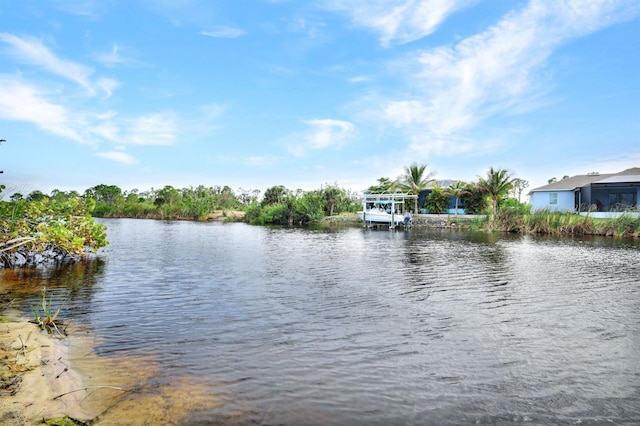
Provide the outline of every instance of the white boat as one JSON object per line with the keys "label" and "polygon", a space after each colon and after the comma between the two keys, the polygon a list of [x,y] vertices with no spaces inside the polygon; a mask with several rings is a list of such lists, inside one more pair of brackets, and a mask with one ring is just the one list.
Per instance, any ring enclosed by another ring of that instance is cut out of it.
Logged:
{"label": "white boat", "polygon": [[365,224],[385,224],[393,227],[397,225],[403,225],[405,220],[404,212],[406,212],[404,205],[406,199],[412,199],[416,196],[399,193],[394,193],[378,194],[366,192],[363,195],[362,205],[363,209],[357,213]]}
{"label": "white boat", "polygon": [[403,214],[399,213],[391,213],[382,208],[377,208],[375,207],[358,212],[359,217],[366,223],[395,224],[393,225],[401,224],[404,222],[404,218]]}

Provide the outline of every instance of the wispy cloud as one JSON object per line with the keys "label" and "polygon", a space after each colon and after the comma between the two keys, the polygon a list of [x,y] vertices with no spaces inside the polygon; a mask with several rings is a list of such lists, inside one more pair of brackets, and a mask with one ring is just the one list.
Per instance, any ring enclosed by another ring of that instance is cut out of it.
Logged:
{"label": "wispy cloud", "polygon": [[314,149],[324,149],[330,147],[339,147],[348,139],[352,136],[355,128],[352,123],[345,121],[329,119],[316,119],[305,121],[305,123],[312,127],[312,131],[306,138],[310,147]]}
{"label": "wispy cloud", "polygon": [[94,71],[92,68],[72,61],[60,58],[56,55],[39,40],[34,38],[26,37],[22,38],[12,34],[6,33],[0,33],[0,40],[9,46],[9,54],[26,63],[40,66],[52,73],[77,84],[85,89],[89,94],[93,95],[99,90],[103,91],[106,96],[111,96],[113,90],[121,85],[113,79],[101,78],[94,83],[91,78]]}
{"label": "wispy cloud", "polygon": [[120,118],[116,112],[110,111],[102,114],[79,111],[64,105],[53,102],[49,98],[56,98],[57,93],[50,93],[16,76],[0,75],[0,87],[2,87],[2,96],[0,96],[0,120],[29,122],[52,134],[70,139],[80,143],[94,143],[104,139],[121,145],[131,144],[142,145],[172,145],[177,133],[174,116],[169,113],[155,113],[144,115],[134,119]]}
{"label": "wispy cloud", "polygon": [[119,46],[116,44],[114,44],[111,50],[107,52],[99,54],[96,59],[104,65],[109,66],[114,66],[126,62],[126,59],[121,55]]}
{"label": "wispy cloud", "polygon": [[55,55],[39,40],[32,38],[21,38],[12,34],[4,33],[0,33],[0,39],[11,47],[10,53],[25,62],[41,66],[53,73],[78,84],[88,89],[91,87],[90,80],[90,75],[94,72],[91,68],[77,63],[59,58]]}
{"label": "wispy cloud", "polygon": [[379,117],[407,131],[413,140],[411,149],[423,154],[468,151],[473,143],[464,137],[464,132],[473,128],[481,121],[494,116],[522,111],[540,103],[540,97],[550,90],[543,72],[551,55],[561,46],[573,39],[593,32],[625,19],[637,16],[640,11],[640,4],[632,0],[624,1],[594,0],[574,1],[568,0],[551,2],[540,0],[532,0],[525,8],[507,15],[494,26],[479,34],[461,41],[453,47],[442,47],[419,52],[406,61],[410,70],[407,80],[412,81],[414,94],[410,98],[387,101],[379,112]]}
{"label": "wispy cloud", "polygon": [[103,12],[107,5],[106,2],[99,0],[55,0],[54,3],[57,8],[71,14],[88,17],[89,18],[98,18]]}
{"label": "wispy cloud", "polygon": [[346,121],[331,119],[313,119],[304,121],[304,124],[308,125],[310,129],[305,135],[295,135],[296,140],[302,139],[305,143],[293,143],[289,145],[288,149],[291,154],[297,157],[303,157],[308,149],[319,150],[330,148],[339,148],[349,139],[353,136],[355,129],[354,124]]}
{"label": "wispy cloud", "polygon": [[348,80],[351,84],[352,83],[356,84],[369,82],[373,80],[373,78],[368,76],[360,75],[362,76],[357,76],[353,77]]}
{"label": "wispy cloud", "polygon": [[99,157],[116,162],[126,165],[133,165],[139,162],[127,153],[120,151],[109,151],[107,152],[98,152],[96,155]]}
{"label": "wispy cloud", "polygon": [[128,136],[125,136],[122,142],[125,143],[140,145],[172,145],[176,137],[176,129],[175,120],[172,114],[162,113],[155,113],[139,117],[130,121],[130,126]]}
{"label": "wispy cloud", "polygon": [[2,87],[2,94],[0,98],[0,119],[15,121],[31,122],[42,129],[57,135],[69,138],[78,142],[84,142],[77,128],[83,121],[77,118],[71,121],[71,114],[64,106],[56,104],[48,100],[44,91],[15,77],[0,75],[0,87]]}
{"label": "wispy cloud", "polygon": [[96,82],[96,86],[100,88],[104,93],[106,97],[112,97],[113,91],[121,86],[121,83],[115,80],[108,78],[101,78]]}
{"label": "wispy cloud", "polygon": [[350,15],[354,25],[370,28],[380,34],[380,43],[384,46],[388,46],[393,42],[401,44],[410,42],[424,37],[434,32],[441,23],[450,15],[460,9],[470,7],[480,0],[326,0],[325,4],[329,9],[344,12]]}
{"label": "wispy cloud", "polygon": [[240,37],[245,35],[246,33],[245,31],[239,28],[231,27],[220,27],[213,30],[207,31],[201,31],[201,35],[217,38],[235,38]]}
{"label": "wispy cloud", "polygon": [[203,118],[207,121],[215,120],[219,118],[226,110],[227,106],[220,104],[209,104],[199,107],[203,115]]}

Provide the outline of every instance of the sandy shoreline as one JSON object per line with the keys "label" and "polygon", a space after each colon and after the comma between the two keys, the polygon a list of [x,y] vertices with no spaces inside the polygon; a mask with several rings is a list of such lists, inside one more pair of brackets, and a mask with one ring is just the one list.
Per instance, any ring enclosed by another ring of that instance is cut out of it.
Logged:
{"label": "sandy shoreline", "polygon": [[18,318],[10,314],[11,322],[0,322],[0,425],[7,426],[40,425],[44,419],[70,418],[82,424],[87,423],[98,425],[137,425],[158,424],[177,425],[190,423],[190,416],[220,406],[220,401],[216,395],[193,379],[174,378],[168,383],[154,381],[159,371],[154,355],[138,356],[99,357],[94,353],[95,338],[90,330],[75,328],[66,338],[56,338],[42,332],[37,325],[29,322],[29,318]]}
{"label": "sandy shoreline", "polygon": [[2,369],[2,388],[0,392],[0,424],[13,425],[42,424],[43,419],[66,417],[82,421],[91,420],[99,414],[83,406],[83,400],[87,395],[82,377],[72,368],[69,358],[69,348],[65,340],[56,338],[43,333],[36,324],[29,323],[27,319],[17,319],[11,322],[0,322],[0,365]]}

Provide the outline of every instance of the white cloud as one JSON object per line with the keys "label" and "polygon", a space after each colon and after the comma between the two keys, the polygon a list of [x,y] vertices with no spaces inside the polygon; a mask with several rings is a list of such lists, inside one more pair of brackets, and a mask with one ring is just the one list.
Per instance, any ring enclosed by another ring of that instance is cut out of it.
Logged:
{"label": "white cloud", "polygon": [[478,2],[480,0],[326,0],[325,4],[330,9],[345,12],[351,16],[354,25],[370,28],[380,34],[380,41],[383,46],[387,46],[394,42],[402,44],[422,38],[434,32],[441,23],[450,15],[460,9],[468,7]]}
{"label": "white cloud", "polygon": [[230,27],[221,27],[214,30],[208,31],[201,31],[201,35],[217,38],[235,38],[240,37],[246,34],[246,32],[240,28]]}
{"label": "white cloud", "polygon": [[[21,38],[12,34],[4,33],[0,33],[0,41],[4,42],[10,46],[9,53],[26,63],[40,66],[52,73],[77,84],[86,90],[91,96],[95,95],[98,91],[102,92],[106,97],[110,97],[115,89],[121,86],[121,83],[113,79],[104,77],[93,81],[91,77],[93,73],[93,69],[87,66],[71,61],[62,59],[57,56],[39,40],[32,38]],[[117,46],[114,46],[113,55],[110,58],[102,57],[97,58],[103,61],[114,61],[119,60],[113,56],[117,54]]]}
{"label": "white cloud", "polygon": [[137,160],[136,160],[128,154],[124,152],[118,151],[111,151],[107,152],[98,152],[96,155],[99,157],[117,162],[122,164],[129,165],[137,164]]}
{"label": "white cloud", "polygon": [[429,112],[428,108],[420,101],[416,100],[410,100],[408,101],[391,101],[383,108],[383,118],[389,121],[394,125],[400,127],[408,124],[424,122]]}
{"label": "white cloud", "polygon": [[290,154],[296,157],[303,157],[309,149],[314,150],[319,150],[331,148],[339,148],[349,139],[353,136],[355,129],[354,124],[346,121],[330,119],[313,119],[302,122],[310,127],[310,128],[305,134],[296,134],[289,137],[289,142],[287,145],[287,149]]}
{"label": "white cloud", "polygon": [[18,121],[30,122],[45,130],[57,135],[66,137],[81,143],[83,139],[78,132],[77,126],[83,122],[77,118],[71,121],[71,114],[65,107],[51,102],[46,99],[46,93],[34,86],[14,77],[0,75],[0,87],[2,87],[2,93],[0,97],[0,119]]}
{"label": "white cloud", "polygon": [[74,62],[61,59],[56,56],[46,47],[39,40],[31,38],[21,38],[12,34],[4,33],[0,33],[0,40],[12,46],[11,53],[25,62],[41,66],[53,73],[74,82],[91,91],[90,75],[94,72],[91,68],[85,66]]}
{"label": "white cloud", "polygon": [[110,111],[103,114],[99,114],[94,118],[99,122],[88,129],[90,133],[112,142],[121,143],[120,128],[113,119],[118,115],[114,112]]}
{"label": "white cloud", "polygon": [[100,78],[96,83],[97,87],[99,87],[104,93],[107,98],[111,96],[114,90],[120,87],[121,83],[115,80],[107,78]]}
{"label": "white cloud", "polygon": [[373,80],[371,77],[362,75],[363,76],[356,76],[349,79],[348,81],[351,83],[357,84],[358,83],[364,83],[369,82]]}
{"label": "white cloud", "polygon": [[55,0],[54,2],[55,6],[64,11],[75,15],[84,16],[90,18],[97,18],[103,11],[106,6],[106,2],[99,0]]}
{"label": "white cloud", "polygon": [[640,10],[640,4],[633,1],[587,0],[573,0],[555,1],[533,0],[523,9],[508,14],[499,22],[484,32],[463,40],[453,47],[440,47],[413,54],[406,64],[414,70],[405,78],[413,84],[413,93],[410,99],[399,99],[383,102],[378,117],[404,129],[413,141],[410,150],[414,152],[448,154],[470,150],[470,141],[463,135],[481,121],[493,116],[521,112],[541,103],[541,95],[548,91],[542,71],[555,50],[572,39],[598,30],[619,21],[636,16]]}
{"label": "white cloud", "polygon": [[312,131],[306,138],[309,147],[316,149],[323,149],[335,146],[339,147],[348,139],[353,135],[354,129],[354,125],[349,122],[339,120],[327,119],[316,119],[305,121],[305,123],[312,127]]}
{"label": "white cloud", "polygon": [[97,55],[97,60],[103,64],[107,66],[112,66],[120,64],[127,61],[120,55],[119,49],[120,50],[118,45],[114,44],[112,48],[109,52]]}
{"label": "white cloud", "polygon": [[130,121],[130,128],[129,135],[121,142],[139,145],[172,145],[176,136],[176,128],[173,116],[169,114],[156,113],[139,117]]}

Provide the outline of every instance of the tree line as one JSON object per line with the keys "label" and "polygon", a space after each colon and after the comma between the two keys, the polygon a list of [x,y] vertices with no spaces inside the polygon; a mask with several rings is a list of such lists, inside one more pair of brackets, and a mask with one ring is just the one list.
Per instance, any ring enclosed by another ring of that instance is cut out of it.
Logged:
{"label": "tree line", "polygon": [[[319,222],[325,217],[358,211],[362,208],[360,195],[333,184],[327,184],[316,190],[306,191],[289,189],[281,185],[270,187],[263,194],[258,190],[233,190],[227,186],[175,188],[169,185],[148,191],[124,190],[115,185],[100,184],[87,189],[81,194],[76,191],[53,190],[49,195],[37,190],[25,195],[14,192],[6,202],[1,197],[4,186],[0,184],[0,265],[6,266],[35,264],[50,261],[82,258],[87,252],[93,252],[106,245],[106,228],[102,225],[94,223],[92,217],[129,218],[149,218],[171,220],[209,220],[217,214],[238,210],[244,213],[243,220],[256,225],[276,224],[291,225],[305,225]],[[417,212],[424,208],[431,213],[440,213],[447,210],[451,199],[455,199],[455,205],[463,204],[467,214],[490,214],[492,223],[500,209],[505,209],[522,214],[528,213],[528,206],[516,200],[529,183],[513,177],[505,170],[491,168],[485,177],[470,183],[458,181],[446,187],[440,187],[425,165],[413,164],[404,168],[404,174],[393,180],[384,176],[366,190],[372,192],[400,192],[416,195],[428,187],[431,191],[420,206],[417,197],[412,211]]]}
{"label": "tree line", "polygon": [[439,214],[448,210],[452,198],[454,202],[456,215],[460,205],[464,205],[464,211],[468,214],[490,214],[492,221],[500,208],[508,208],[520,214],[528,213],[530,207],[520,201],[522,193],[529,185],[528,181],[515,177],[505,169],[496,169],[492,167],[488,170],[485,177],[479,177],[477,181],[473,182],[456,181],[448,186],[443,187],[438,184],[432,172],[428,172],[426,164],[415,163],[405,167],[402,175],[394,180],[387,177],[378,178],[378,184],[367,188],[370,193],[381,193],[401,191],[408,194],[419,195],[424,189],[430,189],[429,195],[424,199],[422,205],[418,205],[418,198],[415,199],[413,211],[418,213],[422,207],[429,213]]}
{"label": "tree line", "polygon": [[95,204],[92,214],[96,217],[121,218],[146,218],[170,220],[208,220],[221,213],[237,210],[243,212],[245,220],[254,224],[309,224],[331,215],[356,211],[360,206],[357,194],[342,188],[335,184],[327,184],[314,191],[291,190],[281,185],[273,186],[265,191],[240,189],[236,192],[227,186],[177,188],[167,185],[160,189],[151,189],[147,191],[131,190],[123,190],[115,185],[100,184],[85,190],[83,194],[73,191],[67,192],[54,190],[48,195],[36,190],[26,196],[15,192],[10,198],[11,202],[29,202],[46,199],[56,202],[64,202],[77,198],[94,200]]}
{"label": "tree line", "polygon": [[[73,191],[65,192],[54,189],[49,196],[36,190],[26,196],[15,192],[10,198],[11,202],[49,200],[53,202],[67,202],[74,199],[91,199],[96,203],[91,215],[98,217],[121,218],[148,218],[170,220],[206,220],[229,211],[240,211],[244,213],[244,220],[253,224],[267,224],[304,225],[320,221],[324,217],[362,209],[360,196],[335,184],[324,184],[320,189],[308,191],[289,189],[281,185],[270,187],[265,191],[240,189],[235,191],[228,186],[203,186],[180,188],[167,185],[160,189],[151,189],[147,191],[124,190],[115,185],[100,184],[85,190],[83,194]],[[373,193],[400,192],[416,195],[429,187],[430,193],[419,206],[417,197],[412,209],[414,213],[422,211],[438,214],[447,211],[451,200],[455,200],[456,212],[459,205],[464,205],[465,213],[474,214],[496,213],[500,207],[507,206],[513,209],[526,210],[526,205],[519,202],[520,195],[529,182],[511,176],[506,170],[490,168],[485,178],[480,177],[476,182],[457,181],[446,187],[440,187],[425,164],[414,163],[404,168],[404,173],[396,179],[382,177],[366,190]]]}

